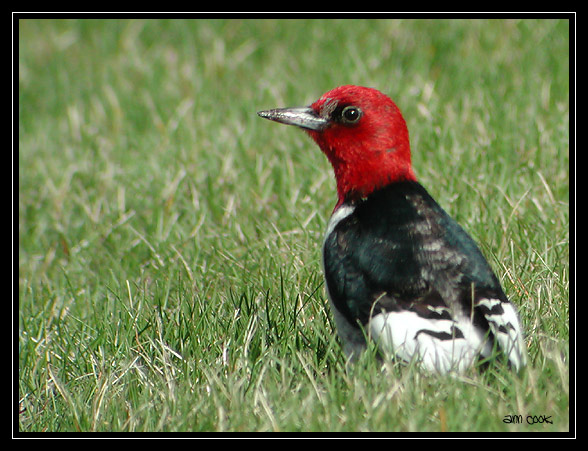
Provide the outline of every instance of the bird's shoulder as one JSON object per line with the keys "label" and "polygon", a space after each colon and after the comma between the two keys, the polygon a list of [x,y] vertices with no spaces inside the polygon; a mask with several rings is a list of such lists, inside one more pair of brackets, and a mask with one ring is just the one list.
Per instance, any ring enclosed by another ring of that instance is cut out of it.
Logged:
{"label": "bird's shoulder", "polygon": [[375,270],[379,267],[386,272],[392,270],[401,272],[406,265],[415,264],[420,267],[441,270],[476,263],[483,269],[488,265],[477,245],[464,229],[442,208],[418,182],[411,181],[391,184],[358,201],[345,203],[335,211],[330,221],[325,238],[325,250],[335,257],[353,260],[355,265]]}

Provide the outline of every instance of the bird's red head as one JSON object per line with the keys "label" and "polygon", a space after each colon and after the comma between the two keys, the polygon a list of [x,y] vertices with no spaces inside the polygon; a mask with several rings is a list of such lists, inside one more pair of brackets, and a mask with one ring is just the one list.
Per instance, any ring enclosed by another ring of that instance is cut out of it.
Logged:
{"label": "bird's red head", "polygon": [[337,206],[347,200],[352,200],[367,196],[375,190],[394,182],[416,179],[411,164],[408,129],[399,109],[389,97],[374,89],[350,85],[346,85],[334,89],[326,93],[309,107],[303,108],[286,108],[258,112],[260,116],[283,123],[294,125],[304,128],[325,154],[334,168],[339,200]]}

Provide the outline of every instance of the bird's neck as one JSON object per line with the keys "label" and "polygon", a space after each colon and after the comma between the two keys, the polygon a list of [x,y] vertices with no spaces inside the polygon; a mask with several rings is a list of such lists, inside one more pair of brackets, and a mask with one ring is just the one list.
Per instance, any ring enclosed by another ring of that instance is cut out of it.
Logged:
{"label": "bird's neck", "polygon": [[345,202],[355,202],[367,197],[374,191],[394,183],[406,181],[416,181],[416,177],[412,168],[410,158],[410,150],[407,145],[407,149],[399,148],[377,152],[371,151],[371,158],[353,158],[351,163],[337,156],[336,152],[325,152],[333,167],[337,185],[338,202],[336,208]]}

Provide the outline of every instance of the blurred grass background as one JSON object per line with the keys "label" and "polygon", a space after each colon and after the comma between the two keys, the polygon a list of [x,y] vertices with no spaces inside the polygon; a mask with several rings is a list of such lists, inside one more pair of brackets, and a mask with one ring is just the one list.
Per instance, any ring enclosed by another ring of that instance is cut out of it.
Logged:
{"label": "blurred grass background", "polygon": [[[568,20],[383,20],[349,19],[40,20],[18,19],[18,216],[18,380],[19,431],[565,431],[569,430],[569,26]],[[530,368],[519,377],[499,368],[454,379],[434,378],[392,363],[383,372],[369,352],[356,367],[346,367],[326,304],[320,262],[320,248],[326,223],[337,198],[329,163],[302,133],[261,120],[255,113],[266,108],[306,105],[341,83],[375,87],[391,96],[403,111],[410,130],[415,173],[431,193],[477,240],[520,312],[527,334]],[[504,416],[549,415],[553,424],[505,424]]]}

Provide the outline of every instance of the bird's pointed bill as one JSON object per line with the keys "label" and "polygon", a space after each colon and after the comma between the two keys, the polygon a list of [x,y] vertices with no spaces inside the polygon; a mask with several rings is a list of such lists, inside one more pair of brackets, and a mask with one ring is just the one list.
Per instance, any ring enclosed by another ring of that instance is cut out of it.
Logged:
{"label": "bird's pointed bill", "polygon": [[323,130],[328,124],[328,120],[325,118],[320,116],[311,107],[302,107],[298,108],[282,108],[260,111],[257,114],[261,117],[274,121],[289,125],[294,125],[303,128],[318,131]]}

